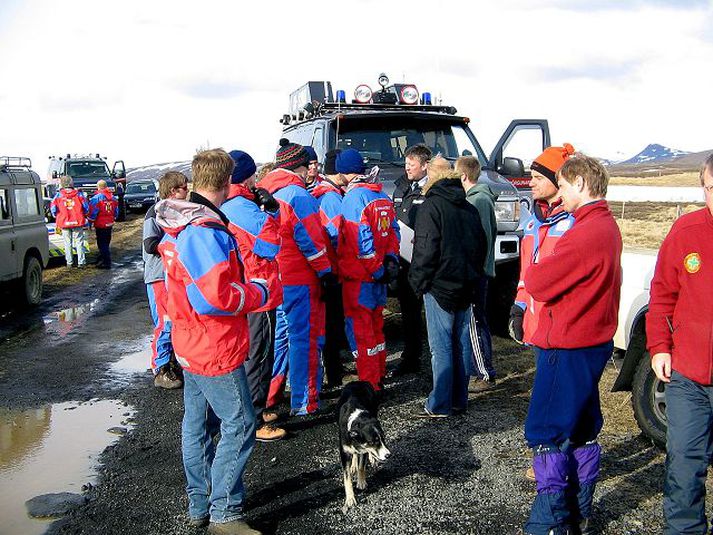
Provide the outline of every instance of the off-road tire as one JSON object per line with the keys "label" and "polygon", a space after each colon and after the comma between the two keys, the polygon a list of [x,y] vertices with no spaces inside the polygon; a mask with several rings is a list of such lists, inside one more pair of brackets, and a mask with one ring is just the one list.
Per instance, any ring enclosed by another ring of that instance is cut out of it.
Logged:
{"label": "off-road tire", "polygon": [[645,352],[637,366],[632,385],[632,403],[634,415],[638,425],[642,432],[658,446],[664,448],[666,443],[666,432],[664,383],[659,380],[651,368],[649,352]]}
{"label": "off-road tire", "polygon": [[25,260],[23,270],[23,275],[19,282],[18,292],[21,301],[23,305],[31,307],[38,305],[41,301],[43,284],[43,273],[40,261],[34,256],[28,256]]}

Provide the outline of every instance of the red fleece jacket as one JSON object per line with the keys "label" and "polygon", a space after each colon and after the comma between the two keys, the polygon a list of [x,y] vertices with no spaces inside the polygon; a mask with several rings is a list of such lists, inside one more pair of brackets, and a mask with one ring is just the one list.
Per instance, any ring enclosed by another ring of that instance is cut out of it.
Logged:
{"label": "red fleece jacket", "polygon": [[551,256],[531,265],[525,276],[525,287],[532,297],[544,304],[533,340],[535,346],[548,349],[557,348],[572,349],[593,346],[610,341],[616,331],[621,281],[621,263],[622,241],[620,232],[606,201],[601,200],[582,206],[574,212],[575,224],[558,241]]}
{"label": "red fleece jacket", "polygon": [[652,282],[649,309],[646,320],[647,344],[650,354],[667,353],[672,354],[672,368],[691,380],[706,385],[713,385],[713,217],[707,207],[681,217],[675,222],[660,249]]}

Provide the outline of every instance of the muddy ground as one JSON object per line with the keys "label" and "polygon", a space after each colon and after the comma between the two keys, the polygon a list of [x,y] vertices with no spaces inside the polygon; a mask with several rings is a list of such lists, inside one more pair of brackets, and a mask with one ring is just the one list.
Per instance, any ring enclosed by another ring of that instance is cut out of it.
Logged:
{"label": "muddy ground", "polygon": [[[341,512],[343,500],[333,408],[337,392],[327,392],[319,416],[283,420],[291,435],[281,443],[257,444],[246,475],[248,519],[266,533],[295,534],[518,533],[535,493],[535,484],[522,477],[531,457],[521,434],[534,370],[531,352],[505,339],[495,338],[495,361],[499,376],[498,388],[472,397],[466,415],[437,421],[414,420],[431,385],[427,371],[387,383],[388,397],[380,416],[393,455],[386,464],[368,477],[369,488],[357,493],[358,507],[346,515]],[[119,265],[111,272],[89,271],[73,285],[50,287],[45,304],[32,314],[11,314],[3,319],[0,359],[0,407],[25,408],[69,400],[119,399],[136,408],[134,428],[102,454],[98,483],[86,491],[91,503],[50,527],[53,534],[189,534],[206,532],[188,527],[180,449],[181,393],[154,389],[148,373],[140,374],[128,383],[114,380],[111,364],[138,350],[151,330],[138,252],[128,241],[116,258]],[[601,480],[596,493],[596,526],[602,534],[648,534],[662,531],[661,499],[664,455],[641,435],[634,422],[627,393],[609,393],[617,371],[613,364],[606,370],[601,390],[606,422],[600,439],[605,449]],[[45,322],[48,313],[59,308],[94,303],[66,326]],[[393,316],[386,321],[390,361],[396,360],[402,346]]]}

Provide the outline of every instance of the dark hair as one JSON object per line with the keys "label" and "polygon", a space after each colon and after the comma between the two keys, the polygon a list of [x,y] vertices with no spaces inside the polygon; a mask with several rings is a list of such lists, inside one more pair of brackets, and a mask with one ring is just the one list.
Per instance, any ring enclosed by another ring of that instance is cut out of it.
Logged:
{"label": "dark hair", "polygon": [[432,152],[426,145],[422,144],[418,144],[407,148],[404,154],[404,157],[413,157],[418,158],[421,164],[427,163],[432,157]]}

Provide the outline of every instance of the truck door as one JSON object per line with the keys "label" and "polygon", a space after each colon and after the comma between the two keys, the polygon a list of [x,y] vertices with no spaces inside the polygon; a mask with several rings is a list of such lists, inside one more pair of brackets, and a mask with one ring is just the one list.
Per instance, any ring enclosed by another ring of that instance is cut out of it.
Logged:
{"label": "truck door", "polygon": [[12,221],[12,217],[10,185],[0,185],[0,281],[12,279],[18,276],[17,269],[17,240]]}
{"label": "truck door", "polygon": [[125,188],[126,180],[126,171],[124,161],[119,160],[114,163],[112,170],[111,176],[116,182],[121,184],[123,189]]}
{"label": "truck door", "polygon": [[551,145],[549,128],[547,120],[539,119],[517,119],[512,121],[503,134],[491,154],[488,164],[488,168],[494,170],[513,184],[523,194],[521,201],[524,209],[530,210],[531,198],[529,194],[529,182],[531,177],[530,164],[544,149]]}

